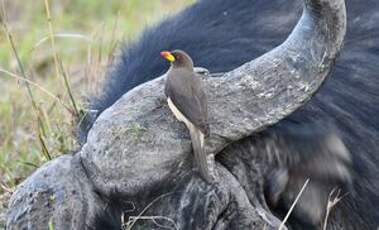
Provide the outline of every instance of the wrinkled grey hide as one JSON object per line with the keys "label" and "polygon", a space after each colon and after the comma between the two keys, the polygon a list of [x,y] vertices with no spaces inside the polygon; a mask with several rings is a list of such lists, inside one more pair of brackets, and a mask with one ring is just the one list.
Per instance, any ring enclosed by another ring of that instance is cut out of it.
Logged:
{"label": "wrinkled grey hide", "polygon": [[[157,228],[161,225],[187,229],[277,229],[281,221],[269,211],[263,191],[265,178],[271,175],[278,179],[268,190],[269,199],[275,204],[277,194],[297,192],[306,178],[302,178],[298,158],[285,159],[275,156],[275,148],[270,151],[270,143],[264,143],[260,152],[257,146],[247,153],[229,145],[238,141],[243,146],[243,139],[276,123],[306,103],[317,90],[330,72],[343,42],[346,24],[344,0],[305,0],[304,13],[295,29],[284,43],[265,55],[219,77],[207,77],[205,82],[209,103],[209,117],[211,134],[206,143],[206,148],[211,158],[216,155],[217,161],[214,166],[218,175],[216,184],[210,185],[203,182],[192,167],[192,153],[190,140],[185,126],[176,120],[167,106],[163,91],[164,76],[133,89],[100,116],[91,130],[86,143],[77,154],[64,156],[47,163],[20,185],[11,200],[7,223],[8,229],[46,229],[50,222],[57,229],[78,229],[93,228],[98,214],[107,209],[108,198],[117,193],[131,208],[123,213],[125,217],[138,215],[146,206],[150,207],[142,216],[165,216],[159,222],[138,220],[133,226],[141,228]],[[338,165],[339,158],[349,162],[349,155],[337,136],[330,135],[323,140],[327,150],[320,150],[320,156],[309,156],[307,170],[312,168],[312,162],[326,160],[330,165],[324,173],[326,178],[332,175],[343,181],[349,181],[347,169]],[[324,204],[326,195],[304,193],[306,197],[316,197],[317,201],[309,203],[305,199],[296,211],[303,213],[312,222],[319,222],[324,213],[319,206],[309,211],[309,204]],[[292,165],[298,171],[273,170],[277,163],[284,166]],[[310,175],[324,176],[319,172],[310,170]],[[333,137],[335,141],[328,144]]]}

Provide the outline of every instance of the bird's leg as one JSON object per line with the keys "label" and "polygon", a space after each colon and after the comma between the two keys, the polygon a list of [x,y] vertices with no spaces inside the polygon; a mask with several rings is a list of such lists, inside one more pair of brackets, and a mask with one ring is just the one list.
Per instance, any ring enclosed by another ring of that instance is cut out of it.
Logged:
{"label": "bird's leg", "polygon": [[212,71],[212,73],[207,69],[203,67],[194,67],[194,72],[202,77],[213,77],[211,78],[221,77],[225,75],[225,72],[219,72],[213,73]]}
{"label": "bird's leg", "polygon": [[203,67],[194,67],[194,72],[202,76],[208,76],[210,73],[211,72],[207,69]]}

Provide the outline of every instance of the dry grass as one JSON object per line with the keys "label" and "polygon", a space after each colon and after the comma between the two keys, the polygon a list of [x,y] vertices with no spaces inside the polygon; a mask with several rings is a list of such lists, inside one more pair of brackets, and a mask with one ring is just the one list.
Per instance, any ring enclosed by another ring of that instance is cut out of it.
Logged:
{"label": "dry grass", "polygon": [[329,194],[326,210],[326,212],[322,229],[325,230],[327,230],[327,227],[330,214],[332,210],[344,197],[348,195],[348,193],[341,195],[341,190],[337,188],[334,188]]}
{"label": "dry grass", "polygon": [[[178,10],[194,0],[165,0],[149,1],[131,0],[127,1],[117,0],[108,1],[68,0],[53,1],[45,0],[34,1],[12,0],[0,0],[1,11],[0,18],[0,93],[0,194],[0,206],[3,206],[6,199],[16,186],[42,164],[77,147],[76,141],[74,137],[74,126],[83,114],[86,106],[86,95],[96,92],[99,83],[103,78],[107,67],[113,62],[117,48],[122,41],[135,39],[145,26],[156,21],[161,17]],[[0,209],[0,229],[1,227],[1,207]]]}
{"label": "dry grass", "polygon": [[297,196],[293,202],[289,210],[284,218],[281,223],[278,229],[279,230],[281,230],[285,228],[285,225],[294,209],[300,198],[307,186],[310,180],[311,179],[307,179],[303,185]]}

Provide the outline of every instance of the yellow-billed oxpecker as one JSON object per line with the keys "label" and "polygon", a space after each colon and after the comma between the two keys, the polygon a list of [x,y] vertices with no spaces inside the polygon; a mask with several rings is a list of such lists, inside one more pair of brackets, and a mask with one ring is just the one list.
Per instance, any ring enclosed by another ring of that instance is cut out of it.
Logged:
{"label": "yellow-billed oxpecker", "polygon": [[163,57],[171,63],[171,65],[166,75],[165,94],[166,94],[169,107],[178,120],[185,123],[189,131],[192,143],[195,161],[202,177],[207,182],[211,183],[213,178],[209,168],[208,167],[207,156],[204,150],[204,140],[209,134],[209,130],[207,108],[207,98],[202,85],[201,78],[194,70],[194,65],[190,56],[182,50],[175,50],[171,52],[167,51],[160,52],[162,57]]}

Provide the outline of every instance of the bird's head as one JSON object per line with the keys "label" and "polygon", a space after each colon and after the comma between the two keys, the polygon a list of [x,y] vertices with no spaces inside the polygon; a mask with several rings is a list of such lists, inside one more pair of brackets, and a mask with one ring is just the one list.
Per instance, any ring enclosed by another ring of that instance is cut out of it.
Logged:
{"label": "bird's head", "polygon": [[172,51],[163,51],[160,53],[163,58],[170,62],[173,67],[183,67],[193,69],[194,64],[190,56],[185,52],[181,50],[176,50]]}

